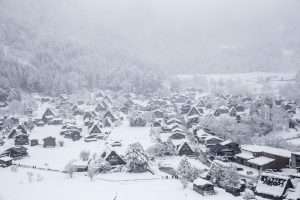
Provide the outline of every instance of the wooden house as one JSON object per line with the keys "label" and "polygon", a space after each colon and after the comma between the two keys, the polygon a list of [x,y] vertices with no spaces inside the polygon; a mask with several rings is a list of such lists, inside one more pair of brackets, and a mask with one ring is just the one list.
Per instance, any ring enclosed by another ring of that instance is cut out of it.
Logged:
{"label": "wooden house", "polygon": [[44,138],[43,141],[43,147],[45,148],[52,147],[56,147],[56,138],[54,137],[49,136],[49,137]]}
{"label": "wooden house", "polygon": [[220,138],[216,136],[210,135],[208,136],[204,139],[204,142],[205,146],[209,148],[218,144],[224,141],[223,140],[223,139]]}
{"label": "wooden house", "polygon": [[0,167],[8,167],[12,165],[13,158],[12,160],[12,158],[7,156],[2,156],[4,157],[0,157]]}
{"label": "wooden house", "polygon": [[139,116],[135,116],[131,118],[130,119],[130,126],[135,127],[142,127],[146,126],[147,122],[140,114]]}
{"label": "wooden house", "polygon": [[33,123],[37,126],[40,127],[45,125],[45,121],[44,123],[43,119],[34,119]]}
{"label": "wooden house", "polygon": [[189,114],[187,113],[191,110],[192,106],[189,104],[183,104],[180,109],[180,114],[184,115],[187,114]]}
{"label": "wooden house", "polygon": [[209,194],[213,194],[215,193],[214,189],[214,185],[209,181],[201,178],[197,178],[197,179],[193,181],[193,190],[202,195]]}
{"label": "wooden house", "polygon": [[287,168],[289,165],[290,160],[291,156],[291,152],[287,150],[283,149],[260,145],[242,145],[241,148],[241,153],[236,155],[236,161],[241,164],[260,170],[271,169],[277,169]]}
{"label": "wooden house", "polygon": [[89,135],[99,135],[103,134],[103,132],[99,125],[99,124],[96,123],[92,125],[89,131]]}
{"label": "wooden house", "polygon": [[73,129],[65,131],[63,135],[64,135],[65,138],[69,138],[73,140],[74,141],[75,141],[79,140],[82,136],[81,137],[81,132],[77,129]]}
{"label": "wooden house", "polygon": [[49,121],[55,117],[55,113],[49,108],[47,108],[42,117],[43,121],[46,123],[50,122]]}
{"label": "wooden house", "polygon": [[271,173],[263,173],[259,178],[257,185],[255,189],[255,194],[262,197],[272,199],[278,200],[285,199],[285,198],[287,194],[287,190],[294,187],[290,178],[286,176],[279,175]]}
{"label": "wooden house", "polygon": [[113,123],[110,118],[105,118],[103,124],[104,127],[113,127],[114,124]]}
{"label": "wooden house", "polygon": [[21,124],[17,126],[16,130],[19,131],[24,134],[27,134],[27,130],[25,126],[26,125],[21,125]]}
{"label": "wooden house", "polygon": [[106,160],[109,164],[113,166],[120,165],[125,165],[126,163],[121,157],[121,156],[117,154],[117,152],[108,148],[101,154],[101,157]]}
{"label": "wooden house", "polygon": [[63,119],[61,118],[53,118],[47,122],[49,123],[47,124],[52,125],[62,125],[63,123]]}
{"label": "wooden house", "polygon": [[160,118],[158,119],[163,118],[164,118],[164,112],[160,110],[157,110],[153,111],[153,118],[155,119]]}
{"label": "wooden house", "polygon": [[113,115],[111,111],[107,111],[103,116],[103,119],[108,118],[113,122],[117,121],[117,117],[114,115]]}
{"label": "wooden house", "polygon": [[15,141],[14,141],[16,146],[23,145],[29,145],[29,136],[26,134],[20,134],[15,137]]}
{"label": "wooden house", "polygon": [[84,125],[87,126],[91,125],[92,124],[95,117],[96,117],[96,113],[94,112],[85,112],[83,116]]}
{"label": "wooden house", "polygon": [[231,140],[228,140],[221,142],[214,145],[209,148],[209,153],[213,155],[214,156],[221,156],[227,159],[232,160],[233,160],[234,156],[239,153],[241,152],[240,148],[238,143],[232,142]]}
{"label": "wooden house", "polygon": [[8,103],[6,101],[2,102],[4,101],[0,101],[0,108],[4,108],[8,106]]}
{"label": "wooden house", "polygon": [[291,153],[291,157],[290,164],[291,168],[296,169],[298,170],[296,171],[300,171],[300,152],[293,152]]}
{"label": "wooden house", "polygon": [[229,115],[233,117],[235,117],[237,115],[237,111],[235,107],[231,107],[229,111]]}
{"label": "wooden house", "polygon": [[12,129],[12,131],[11,129],[8,135],[8,138],[11,139],[15,137],[17,134],[18,136],[18,131],[16,129]]}
{"label": "wooden house", "polygon": [[176,132],[172,134],[168,137],[171,139],[174,140],[180,140],[185,138],[186,137],[184,133],[182,132]]}
{"label": "wooden house", "polygon": [[203,109],[199,109],[193,106],[194,107],[190,107],[192,108],[188,111],[187,116],[195,116],[196,115],[197,116],[201,116],[203,113],[204,112]]}
{"label": "wooden house", "polygon": [[96,112],[103,112],[107,111],[108,108],[107,104],[106,104],[103,102],[102,102],[98,104],[97,105],[95,109]]}
{"label": "wooden house", "polygon": [[177,144],[176,151],[177,149],[177,154],[181,156],[183,155],[190,156],[194,155],[194,152],[191,147],[187,142],[183,142],[182,144],[178,145]]}
{"label": "wooden house", "polygon": [[19,159],[24,157],[28,155],[27,148],[26,148],[22,146],[18,146],[16,147],[12,147],[8,149],[7,149],[2,153],[1,153],[0,157],[4,156],[8,156],[14,159]]}
{"label": "wooden house", "polygon": [[111,106],[113,103],[110,97],[106,96],[103,98],[103,101],[106,105]]}
{"label": "wooden house", "polygon": [[151,126],[154,127],[162,127],[162,120],[155,120],[153,121]]}
{"label": "wooden house", "polygon": [[222,107],[217,108],[214,113],[214,117],[215,115],[216,117],[222,115],[222,114],[226,114],[229,113],[229,108],[225,106],[220,106]]}

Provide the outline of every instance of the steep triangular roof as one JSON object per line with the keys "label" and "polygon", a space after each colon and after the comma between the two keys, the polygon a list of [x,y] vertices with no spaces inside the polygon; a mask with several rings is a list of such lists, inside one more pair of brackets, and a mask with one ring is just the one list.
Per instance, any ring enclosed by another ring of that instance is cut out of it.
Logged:
{"label": "steep triangular roof", "polygon": [[52,109],[48,108],[47,108],[43,115],[43,118],[49,116],[53,116],[54,118],[55,114],[54,111]]}
{"label": "steep triangular roof", "polygon": [[92,134],[101,134],[102,132],[102,131],[98,124],[94,124],[91,128],[89,132],[90,136]]}
{"label": "steep triangular roof", "polygon": [[197,108],[193,106],[193,108],[192,106],[190,110],[187,114],[187,116],[199,115],[200,117],[201,113]]}

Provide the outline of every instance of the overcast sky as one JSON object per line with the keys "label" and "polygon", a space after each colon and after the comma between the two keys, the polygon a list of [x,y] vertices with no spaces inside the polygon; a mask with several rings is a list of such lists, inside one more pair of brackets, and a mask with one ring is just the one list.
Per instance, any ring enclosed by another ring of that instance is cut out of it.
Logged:
{"label": "overcast sky", "polygon": [[14,17],[20,22],[27,25],[45,37],[55,37],[61,40],[72,39],[86,45],[88,47],[103,51],[122,51],[150,63],[154,63],[171,71],[182,72],[227,72],[232,71],[283,70],[294,71],[300,68],[300,0],[0,0],[2,5],[0,11],[6,15]]}

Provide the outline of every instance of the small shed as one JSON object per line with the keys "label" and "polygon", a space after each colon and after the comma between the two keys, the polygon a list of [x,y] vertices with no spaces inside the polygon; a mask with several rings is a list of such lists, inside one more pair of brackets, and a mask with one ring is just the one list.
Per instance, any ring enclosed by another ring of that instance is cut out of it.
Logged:
{"label": "small shed", "polygon": [[214,185],[209,181],[201,178],[197,178],[193,183],[193,190],[197,192],[202,195],[209,194],[213,194],[215,193],[214,189]]}
{"label": "small shed", "polygon": [[2,156],[4,157],[0,157],[0,167],[8,167],[12,165],[12,161],[13,159],[12,158],[7,156]]}
{"label": "small shed", "polygon": [[30,142],[30,146],[35,146],[39,145],[39,143],[38,139],[31,139]]}
{"label": "small shed", "polygon": [[55,147],[56,145],[56,138],[54,137],[49,136],[49,137],[43,139],[43,146],[44,148],[51,147]]}

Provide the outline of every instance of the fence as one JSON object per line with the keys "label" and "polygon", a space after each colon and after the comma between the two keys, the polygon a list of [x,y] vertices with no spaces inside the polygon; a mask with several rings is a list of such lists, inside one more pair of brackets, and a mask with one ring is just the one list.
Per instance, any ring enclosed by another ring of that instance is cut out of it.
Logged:
{"label": "fence", "polygon": [[18,167],[27,168],[29,168],[39,170],[45,171],[58,172],[64,173],[66,172],[61,170],[48,168],[34,166],[32,165],[20,164],[19,162],[18,164],[14,163],[15,164],[11,164]]}

